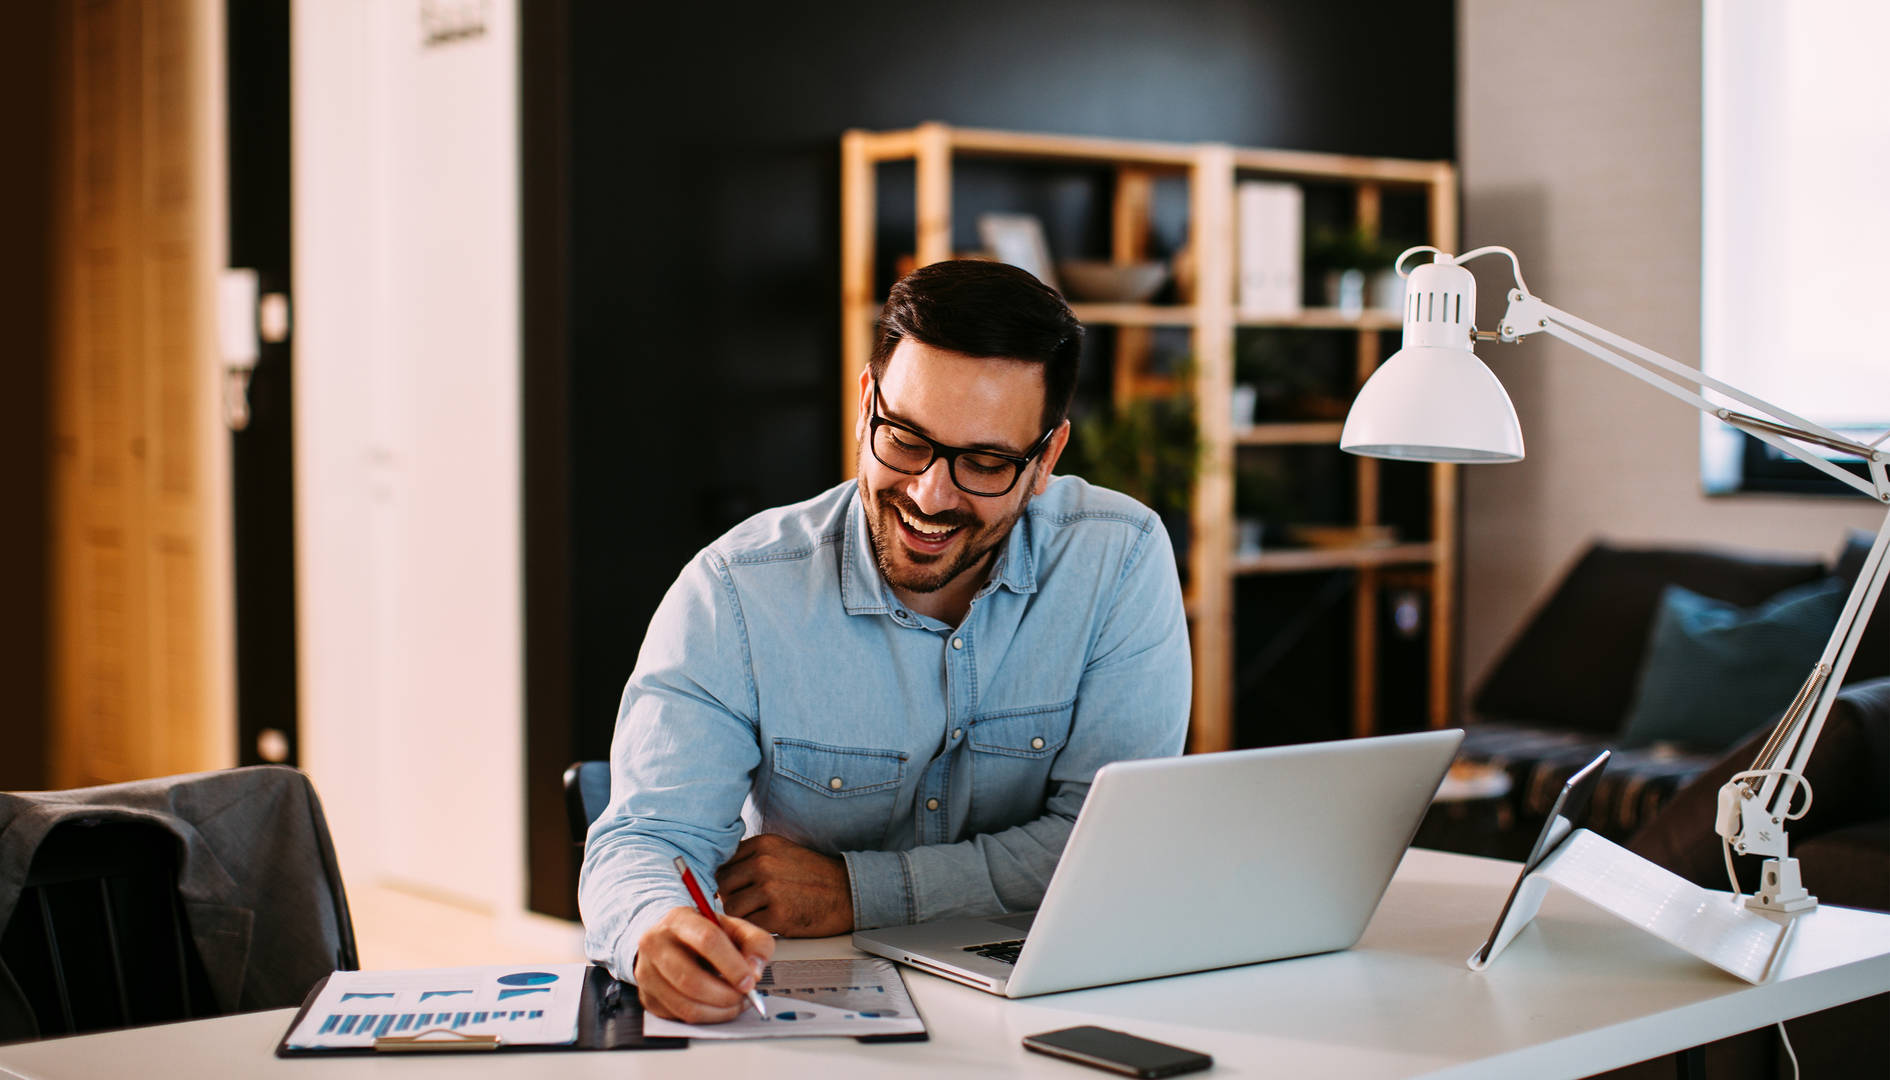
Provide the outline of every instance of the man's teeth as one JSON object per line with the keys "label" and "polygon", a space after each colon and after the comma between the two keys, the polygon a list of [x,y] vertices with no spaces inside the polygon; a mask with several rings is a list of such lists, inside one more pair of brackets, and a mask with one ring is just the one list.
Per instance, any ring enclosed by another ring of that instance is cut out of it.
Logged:
{"label": "man's teeth", "polygon": [[896,507],[902,520],[912,530],[928,537],[942,537],[956,531],[957,526],[947,527],[935,526],[926,524],[913,517],[902,508]]}

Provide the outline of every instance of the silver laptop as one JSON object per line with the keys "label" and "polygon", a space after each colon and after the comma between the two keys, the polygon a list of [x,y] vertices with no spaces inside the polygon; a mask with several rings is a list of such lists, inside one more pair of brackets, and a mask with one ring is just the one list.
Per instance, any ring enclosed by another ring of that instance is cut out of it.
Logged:
{"label": "silver laptop", "polygon": [[1113,763],[1098,772],[1038,911],[859,931],[851,937],[856,948],[997,994],[1018,997],[1345,949],[1359,940],[1464,736],[1456,729],[1364,739]]}

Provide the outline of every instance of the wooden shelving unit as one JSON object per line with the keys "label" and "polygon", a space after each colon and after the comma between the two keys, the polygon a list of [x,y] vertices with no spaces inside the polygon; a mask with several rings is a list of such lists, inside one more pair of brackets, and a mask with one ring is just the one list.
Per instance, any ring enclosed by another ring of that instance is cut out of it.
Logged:
{"label": "wooden shelving unit", "polygon": [[[1072,309],[1086,325],[1118,327],[1114,390],[1117,400],[1174,389],[1175,379],[1140,371],[1152,329],[1172,326],[1191,330],[1195,400],[1203,452],[1193,501],[1188,605],[1195,671],[1191,751],[1233,748],[1233,582],[1240,575],[1352,570],[1360,577],[1355,596],[1352,731],[1366,735],[1376,730],[1378,594],[1388,579],[1429,590],[1431,609],[1428,718],[1434,727],[1452,719],[1458,549],[1456,466],[1431,466],[1430,540],[1366,547],[1275,551],[1239,558],[1234,551],[1233,474],[1239,446],[1336,445],[1341,424],[1329,421],[1275,422],[1237,430],[1230,419],[1235,329],[1242,327],[1282,327],[1338,331],[1356,336],[1356,384],[1362,384],[1384,355],[1380,334],[1402,328],[1398,315],[1368,310],[1359,316],[1317,307],[1288,318],[1254,316],[1236,307],[1235,192],[1237,178],[1261,178],[1350,185],[1357,225],[1375,231],[1385,190],[1421,191],[1428,207],[1429,244],[1456,250],[1456,173],[1449,163],[1240,148],[1214,143],[1170,143],[970,129],[930,123],[899,131],[846,133],[842,141],[842,462],[850,472],[854,461],[855,381],[871,350],[873,321],[882,302],[874,284],[877,164],[900,161],[914,162],[917,263],[923,265],[951,257],[953,162],[968,157],[1100,165],[1114,169],[1112,258],[1122,264],[1146,258],[1152,185],[1161,175],[1185,177],[1189,192],[1189,244],[1195,263],[1195,301],[1186,305],[1075,303]],[[1356,458],[1356,524],[1379,522],[1379,469],[1376,460]]]}

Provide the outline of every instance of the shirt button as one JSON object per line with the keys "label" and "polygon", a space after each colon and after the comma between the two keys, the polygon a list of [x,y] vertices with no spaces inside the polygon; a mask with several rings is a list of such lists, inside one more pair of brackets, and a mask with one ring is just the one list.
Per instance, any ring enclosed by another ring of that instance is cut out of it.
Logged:
{"label": "shirt button", "polygon": [[1034,749],[1042,749],[1045,744],[1044,739],[1040,737],[1036,737],[1031,740],[1031,747]]}
{"label": "shirt button", "polygon": [[837,776],[830,779],[829,783],[829,787],[834,790],[840,790],[843,786],[843,779]]}
{"label": "shirt button", "polygon": [[962,649],[962,638],[954,637],[951,642],[951,646],[954,650],[958,650]]}
{"label": "shirt button", "polygon": [[952,737],[955,739],[962,737],[962,728],[955,728],[952,733]]}
{"label": "shirt button", "polygon": [[931,811],[936,811],[939,807],[939,800],[936,798],[929,798],[926,803],[926,808]]}

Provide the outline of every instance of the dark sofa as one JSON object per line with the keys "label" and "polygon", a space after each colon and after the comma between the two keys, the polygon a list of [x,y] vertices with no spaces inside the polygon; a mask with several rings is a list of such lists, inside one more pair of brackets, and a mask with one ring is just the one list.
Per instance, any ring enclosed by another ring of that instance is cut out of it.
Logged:
{"label": "dark sofa", "polygon": [[[1786,591],[1835,575],[1849,588],[1872,536],[1856,531],[1833,562],[1729,550],[1633,548],[1597,542],[1586,551],[1511,642],[1473,697],[1460,760],[1499,766],[1510,776],[1510,791],[1498,801],[1472,808],[1440,805],[1427,820],[1417,839],[1422,846],[1515,859],[1523,856],[1566,777],[1604,748],[1616,751],[1590,808],[1590,829],[1625,844],[1684,787],[1723,756],[1727,747],[1665,744],[1623,749],[1618,738],[1637,685],[1662,592],[1669,584],[1746,609]],[[1852,688],[1890,675],[1890,613],[1881,613],[1869,623],[1844,684]],[[1754,739],[1771,725],[1755,724]]]}

